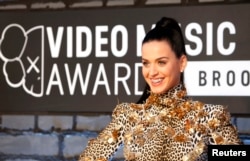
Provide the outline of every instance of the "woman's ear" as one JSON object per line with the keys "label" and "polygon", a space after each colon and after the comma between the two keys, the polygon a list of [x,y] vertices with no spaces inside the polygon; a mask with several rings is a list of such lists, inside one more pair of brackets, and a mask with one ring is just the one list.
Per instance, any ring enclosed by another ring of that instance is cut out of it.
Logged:
{"label": "woman's ear", "polygon": [[183,72],[185,70],[187,63],[188,59],[187,61],[187,56],[186,55],[182,55],[180,58],[180,72]]}

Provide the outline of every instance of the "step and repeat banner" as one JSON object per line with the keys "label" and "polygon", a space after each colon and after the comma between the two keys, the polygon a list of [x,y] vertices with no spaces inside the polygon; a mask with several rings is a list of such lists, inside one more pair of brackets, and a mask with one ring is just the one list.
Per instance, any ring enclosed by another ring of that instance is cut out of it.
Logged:
{"label": "step and repeat banner", "polygon": [[146,34],[162,16],[173,17],[180,23],[186,42],[186,49],[189,61],[185,74],[185,82],[189,95],[195,99],[214,104],[222,104],[228,106],[231,113],[242,114],[250,113],[250,4],[238,4],[236,5],[183,6],[160,7],[154,8],[129,8],[49,11],[6,11],[0,13],[0,101],[0,112],[111,112],[117,103],[126,102],[136,102],[142,93],[145,84],[141,74],[141,41]]}

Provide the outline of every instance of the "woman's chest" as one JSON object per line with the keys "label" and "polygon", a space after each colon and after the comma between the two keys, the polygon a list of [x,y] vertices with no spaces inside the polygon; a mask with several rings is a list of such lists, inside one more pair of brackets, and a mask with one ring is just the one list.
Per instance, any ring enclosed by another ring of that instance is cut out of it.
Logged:
{"label": "woman's chest", "polygon": [[[127,160],[147,160],[149,157],[151,161],[166,160],[182,160],[183,157],[189,157],[189,153],[195,152],[198,150],[194,150],[198,144],[204,142],[201,142],[201,137],[197,137],[195,133],[190,134],[188,133],[184,133],[177,128],[171,127],[172,128],[170,131],[170,126],[166,126],[166,124],[159,123],[155,123],[148,126],[139,125],[139,126],[134,128],[133,130],[126,133],[124,139],[124,155]],[[205,145],[201,144],[197,148],[203,150]],[[200,156],[200,152],[195,155]]]}
{"label": "woman's chest", "polygon": [[[188,117],[181,118],[168,117],[168,111],[162,111],[157,112],[150,112],[142,114],[138,113],[132,115],[130,119],[132,124],[125,130],[124,137],[124,154],[126,158],[142,157],[145,159],[148,157],[157,159],[162,158],[167,158],[178,154],[179,157],[183,157],[192,151],[196,145],[198,145],[201,141],[205,134],[203,134],[199,131],[195,130],[192,124],[194,124],[194,118],[192,114]],[[199,147],[203,148],[203,144]]]}

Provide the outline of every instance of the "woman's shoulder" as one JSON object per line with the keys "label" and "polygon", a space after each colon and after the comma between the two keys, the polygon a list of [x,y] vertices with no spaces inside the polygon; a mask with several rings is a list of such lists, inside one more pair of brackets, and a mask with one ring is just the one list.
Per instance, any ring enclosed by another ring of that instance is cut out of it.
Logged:
{"label": "woman's shoulder", "polygon": [[112,116],[117,117],[122,114],[124,115],[128,115],[135,110],[140,110],[142,108],[141,104],[130,103],[124,102],[125,103],[121,103],[117,105],[116,106],[113,111],[113,112]]}
{"label": "woman's shoulder", "polygon": [[203,103],[203,106],[201,110],[202,110],[204,114],[205,113],[206,118],[208,118],[208,119],[211,123],[212,124],[226,124],[230,122],[231,120],[231,116],[229,111],[227,107],[227,106],[219,104],[213,104]]}
{"label": "woman's shoulder", "polygon": [[189,100],[194,107],[194,109],[199,110],[205,110],[207,112],[212,112],[210,113],[217,112],[224,112],[228,111],[228,110],[227,106],[221,104],[217,104],[205,103],[201,101],[198,101],[190,99],[191,100]]}
{"label": "woman's shoulder", "polygon": [[228,112],[228,110],[227,106],[221,104],[217,104],[205,103],[204,102],[190,99],[183,103],[185,105],[183,106],[187,105],[191,105],[193,107],[191,108],[198,111],[202,110],[201,111],[212,113],[224,112]]}
{"label": "woman's shoulder", "polygon": [[204,103],[203,105],[203,109],[207,112],[211,113],[212,114],[216,114],[214,115],[224,113],[229,113],[227,106],[219,104],[214,104]]}

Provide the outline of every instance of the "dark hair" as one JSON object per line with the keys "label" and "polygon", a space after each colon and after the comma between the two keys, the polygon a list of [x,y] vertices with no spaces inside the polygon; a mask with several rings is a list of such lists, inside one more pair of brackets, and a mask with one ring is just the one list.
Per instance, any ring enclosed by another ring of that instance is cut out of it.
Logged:
{"label": "dark hair", "polygon": [[165,40],[169,43],[177,57],[178,58],[180,58],[183,54],[186,55],[184,39],[182,33],[181,29],[177,21],[171,18],[163,17],[157,23],[155,27],[147,33],[142,42],[142,44],[154,40]]}
{"label": "dark hair", "polygon": [[[159,40],[160,41],[164,40],[168,42],[176,55],[177,58],[179,58],[183,55],[186,55],[184,38],[180,27],[178,23],[175,19],[166,17],[162,17],[156,24],[156,26],[151,30],[147,33],[142,42],[142,44],[155,40]],[[150,93],[149,94],[150,88],[149,86],[146,82],[146,85],[143,94],[137,103],[142,103],[146,100]],[[184,76],[182,72],[181,74],[180,80],[183,84],[184,80]]]}

